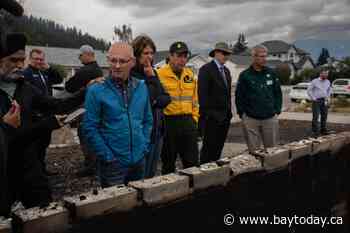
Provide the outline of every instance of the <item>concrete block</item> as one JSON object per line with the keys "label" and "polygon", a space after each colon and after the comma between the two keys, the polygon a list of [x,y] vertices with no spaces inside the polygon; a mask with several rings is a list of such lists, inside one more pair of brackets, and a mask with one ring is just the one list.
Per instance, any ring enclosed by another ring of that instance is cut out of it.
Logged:
{"label": "concrete block", "polygon": [[346,138],[345,144],[348,145],[350,144],[350,131],[345,131],[338,134],[345,136],[343,137],[347,137]]}
{"label": "concrete block", "polygon": [[263,170],[262,162],[253,156],[248,154],[241,154],[231,159],[230,162],[229,166],[233,173],[233,176],[236,176],[245,173],[261,170]]}
{"label": "concrete block", "polygon": [[307,155],[311,155],[312,153],[312,141],[310,140],[300,140],[302,141],[294,142],[290,143],[285,145],[284,147],[288,148],[290,151],[290,159],[293,160],[294,160]]}
{"label": "concrete block", "polygon": [[312,154],[314,155],[319,153],[328,151],[330,150],[331,140],[325,136],[321,137],[319,137],[315,139],[311,139],[313,143],[312,150]]}
{"label": "concrete block", "polygon": [[278,147],[268,148],[267,151],[263,150],[256,151],[255,154],[260,157],[262,158],[262,162],[263,166],[266,170],[274,170],[282,168],[288,165],[289,161],[290,154],[290,150],[289,149],[282,146]]}
{"label": "concrete block", "polygon": [[96,216],[109,214],[111,213],[127,211],[132,209],[138,205],[138,193],[136,189],[122,185],[123,186],[114,186],[107,188],[98,190],[97,196],[91,192],[78,195],[64,198],[65,204],[68,209],[73,213],[75,218],[81,219],[85,219],[90,218]]}
{"label": "concrete block", "polygon": [[329,135],[330,141],[331,139],[330,150],[332,155],[339,153],[342,148],[346,146],[347,142],[347,137],[345,135],[339,134],[331,134],[333,135]]}
{"label": "concrete block", "polygon": [[195,191],[215,186],[226,185],[226,184],[230,179],[230,171],[231,171],[229,167],[221,167],[219,166],[215,163],[206,163],[208,164],[204,164],[199,167],[193,167],[189,168],[179,171],[180,174],[186,175],[190,177],[190,180],[193,185],[193,188]]}
{"label": "concrete block", "polygon": [[175,174],[171,174],[165,175],[139,181],[131,182],[127,185],[141,191],[142,199],[147,205],[152,206],[162,204],[176,200],[185,197],[191,193],[189,182],[189,177]]}
{"label": "concrete block", "polygon": [[0,233],[11,233],[12,231],[11,223],[11,219],[6,219],[0,216]]}
{"label": "concrete block", "polygon": [[13,213],[14,215],[13,220],[15,225],[20,229],[19,232],[28,233],[59,233],[63,232],[67,229],[69,222],[69,214],[68,210],[58,203],[50,203],[49,206],[41,209],[38,207],[23,210],[19,210]]}

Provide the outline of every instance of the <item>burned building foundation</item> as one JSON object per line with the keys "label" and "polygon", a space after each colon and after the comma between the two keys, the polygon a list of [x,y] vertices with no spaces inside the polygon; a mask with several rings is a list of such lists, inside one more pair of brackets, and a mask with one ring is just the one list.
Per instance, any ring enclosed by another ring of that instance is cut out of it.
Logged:
{"label": "burned building foundation", "polygon": [[[14,212],[11,224],[0,224],[0,232],[22,232],[26,233],[61,232],[69,233],[88,232],[137,232],[141,230],[157,232],[318,232],[350,232],[348,215],[350,187],[348,179],[350,171],[350,131],[314,139],[304,140],[273,148],[265,152],[257,152],[255,156],[244,154],[230,158],[224,158],[212,164],[207,164],[197,168],[186,169],[178,173],[130,183],[128,187],[121,186],[90,192],[67,198],[44,209],[36,208]],[[322,217],[335,220],[324,225],[318,224],[299,223],[287,224],[282,222],[283,217],[315,218]],[[267,223],[249,223],[239,222],[246,217],[270,217]],[[226,216],[232,216],[234,221],[224,222]]]}

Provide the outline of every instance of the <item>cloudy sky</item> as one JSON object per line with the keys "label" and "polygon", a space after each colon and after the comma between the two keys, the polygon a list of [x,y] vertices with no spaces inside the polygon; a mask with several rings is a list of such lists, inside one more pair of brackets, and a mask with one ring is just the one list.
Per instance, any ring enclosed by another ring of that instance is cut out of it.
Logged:
{"label": "cloudy sky", "polygon": [[113,37],[113,25],[131,24],[134,34],[146,33],[151,36],[155,41],[159,49],[166,49],[174,40],[182,40],[188,43],[193,49],[206,49],[211,47],[218,41],[234,41],[240,32],[245,33],[250,46],[270,39],[280,39],[292,42],[298,39],[316,38],[321,39],[350,39],[350,0],[221,0],[189,0],[185,1],[165,0],[63,0],[56,1],[40,0],[26,0],[25,7],[28,14],[54,20],[59,23],[69,26],[75,26],[95,36],[109,40]]}

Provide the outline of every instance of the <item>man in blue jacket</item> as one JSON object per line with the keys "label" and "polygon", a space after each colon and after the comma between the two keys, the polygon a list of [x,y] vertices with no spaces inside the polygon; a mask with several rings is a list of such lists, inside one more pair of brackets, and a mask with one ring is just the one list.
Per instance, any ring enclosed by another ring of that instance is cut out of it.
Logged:
{"label": "man in blue jacket", "polygon": [[89,149],[97,156],[97,173],[102,187],[107,187],[120,184],[125,184],[131,181],[144,178],[145,162],[145,156],[149,150],[150,139],[153,121],[152,114],[147,87],[144,81],[136,79],[130,75],[130,71],[135,64],[135,59],[132,47],[125,43],[113,43],[108,52],[108,60],[110,64],[110,75],[104,83],[100,83],[90,87],[86,95],[85,104],[86,111],[83,122],[83,130]]}

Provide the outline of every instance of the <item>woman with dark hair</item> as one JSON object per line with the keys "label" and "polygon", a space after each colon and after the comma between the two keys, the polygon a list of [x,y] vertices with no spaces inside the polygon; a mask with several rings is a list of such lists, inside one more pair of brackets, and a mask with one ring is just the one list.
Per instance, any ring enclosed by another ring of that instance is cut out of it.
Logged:
{"label": "woman with dark hair", "polygon": [[152,66],[154,53],[156,52],[156,47],[154,43],[151,38],[145,35],[140,35],[133,40],[132,45],[136,59],[136,64],[131,73],[132,76],[139,79],[144,80],[148,88],[152,110],[153,116],[153,126],[151,138],[151,145],[149,153],[146,157],[145,177],[150,178],[155,175],[163,143],[164,129],[164,116],[162,110],[169,104],[171,100],[169,94],[166,93],[159,80],[156,72]]}

